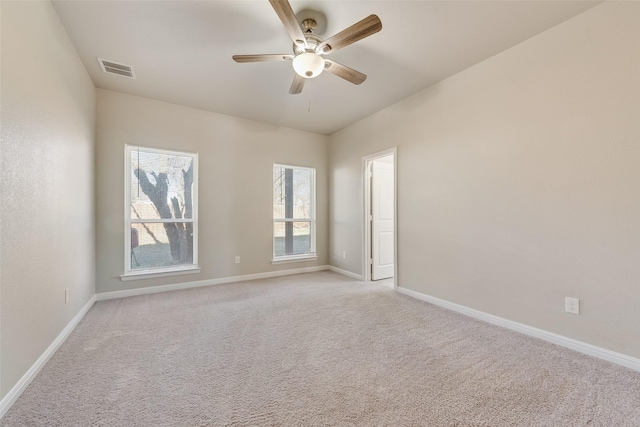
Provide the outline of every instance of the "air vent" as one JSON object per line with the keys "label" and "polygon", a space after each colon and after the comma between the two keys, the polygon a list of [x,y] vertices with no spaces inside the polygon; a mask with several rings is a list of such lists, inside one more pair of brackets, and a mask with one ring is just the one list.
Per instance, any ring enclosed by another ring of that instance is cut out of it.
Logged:
{"label": "air vent", "polygon": [[105,73],[112,74],[135,79],[135,74],[132,66],[121,64],[111,61],[100,58],[97,58],[102,69]]}

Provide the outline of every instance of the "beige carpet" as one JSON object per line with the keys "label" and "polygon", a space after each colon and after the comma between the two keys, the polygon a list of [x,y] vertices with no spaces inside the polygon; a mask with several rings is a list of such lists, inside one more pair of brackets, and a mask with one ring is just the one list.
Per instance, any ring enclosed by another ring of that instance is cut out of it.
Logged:
{"label": "beige carpet", "polygon": [[491,325],[397,294],[383,286],[362,283],[331,272],[309,274],[98,302],[2,420],[4,426],[488,426],[640,426],[640,373],[630,370]]}

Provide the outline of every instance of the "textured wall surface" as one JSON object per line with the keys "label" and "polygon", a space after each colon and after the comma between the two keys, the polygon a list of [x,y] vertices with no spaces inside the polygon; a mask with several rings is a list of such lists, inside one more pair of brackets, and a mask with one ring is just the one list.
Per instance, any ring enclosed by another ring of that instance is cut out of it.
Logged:
{"label": "textured wall surface", "polygon": [[[328,230],[328,165],[328,137],[136,97],[103,90],[97,90],[97,141],[96,165],[97,193],[97,270],[96,289],[97,293],[218,278],[327,264]],[[199,263],[202,270],[197,274],[122,282],[119,277],[124,271],[124,197],[124,144],[195,152],[199,153]],[[272,265],[272,240],[273,162],[317,168],[317,261]],[[241,264],[234,264],[235,255],[241,256]]]}
{"label": "textured wall surface", "polygon": [[[0,164],[0,216],[2,225],[0,243],[1,341],[0,396],[5,396],[75,315],[94,294],[94,130],[95,90],[50,2],[2,2],[1,6],[2,50],[1,76],[1,106],[2,116]],[[70,302],[65,304],[65,288],[70,290]]]}
{"label": "textured wall surface", "polygon": [[[640,358],[640,157],[640,4],[633,2],[607,2],[380,112],[330,137],[331,264],[359,274],[362,268],[362,196],[361,157],[398,145],[398,216],[399,286]],[[564,296],[580,297],[583,309],[580,317],[564,313]],[[352,255],[344,261],[339,256],[345,249]]]}

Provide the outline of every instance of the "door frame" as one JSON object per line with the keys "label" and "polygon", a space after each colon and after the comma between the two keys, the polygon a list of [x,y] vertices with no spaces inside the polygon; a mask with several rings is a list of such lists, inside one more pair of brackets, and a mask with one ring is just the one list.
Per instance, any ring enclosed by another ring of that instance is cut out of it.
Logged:
{"label": "door frame", "polygon": [[361,173],[363,181],[363,236],[364,236],[362,249],[363,259],[363,277],[364,281],[371,281],[371,251],[372,241],[370,221],[371,209],[371,190],[370,165],[374,160],[391,155],[393,155],[394,181],[394,207],[393,205],[394,216],[394,290],[397,290],[398,284],[398,249],[397,251],[398,231],[397,198],[397,179],[398,175],[397,160],[397,146],[362,157],[362,172]]}

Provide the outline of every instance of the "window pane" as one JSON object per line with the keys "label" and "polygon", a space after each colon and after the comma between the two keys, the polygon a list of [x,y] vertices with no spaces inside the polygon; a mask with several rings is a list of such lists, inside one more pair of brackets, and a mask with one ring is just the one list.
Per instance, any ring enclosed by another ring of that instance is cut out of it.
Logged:
{"label": "window pane", "polygon": [[285,168],[281,166],[274,165],[273,172],[273,208],[274,210],[273,215],[274,219],[285,219]]}
{"label": "window pane", "polygon": [[295,218],[302,219],[307,219],[311,218],[311,194],[312,172],[306,169],[290,168],[274,165],[274,219],[291,219]]}
{"label": "window pane", "polygon": [[131,169],[130,173],[131,191],[131,219],[172,219],[193,218],[193,203],[192,198],[193,178],[193,160],[191,156],[167,153],[163,154],[145,151],[141,148],[131,150]]}
{"label": "window pane", "polygon": [[304,169],[293,169],[293,195],[294,207],[293,218],[302,218],[306,219],[311,218],[311,171]]}
{"label": "window pane", "polygon": [[276,222],[274,225],[274,253],[275,257],[282,256],[309,254],[311,251],[311,222]]}
{"label": "window pane", "polygon": [[131,270],[193,264],[193,223],[135,223],[131,225]]}

